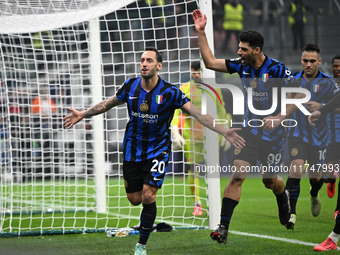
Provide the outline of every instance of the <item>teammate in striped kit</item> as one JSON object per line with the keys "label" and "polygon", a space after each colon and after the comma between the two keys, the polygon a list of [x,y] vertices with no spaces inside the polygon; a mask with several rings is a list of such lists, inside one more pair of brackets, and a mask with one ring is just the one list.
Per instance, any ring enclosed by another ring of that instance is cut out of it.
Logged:
{"label": "teammate in striped kit", "polygon": [[[300,191],[300,182],[303,172],[306,159],[308,163],[307,171],[308,170],[311,187],[310,193],[311,197],[311,210],[314,217],[318,216],[321,209],[321,202],[318,193],[322,185],[321,177],[322,173],[318,168],[325,164],[326,149],[328,137],[327,119],[322,119],[312,128],[308,123],[307,116],[300,111],[294,112],[294,118],[298,124],[294,127],[290,127],[288,131],[288,143],[290,154],[291,163],[289,176],[287,181],[286,186],[290,194],[290,201],[292,212],[291,217],[287,225],[287,229],[293,229],[296,222],[296,206]],[[294,75],[299,81],[301,87],[309,90],[311,94],[310,102],[305,104],[308,110],[312,112],[319,109],[320,105],[329,101],[336,94],[336,88],[334,80],[329,76],[319,71],[318,67],[321,62],[320,54],[320,50],[318,46],[313,44],[309,44],[304,47],[302,54],[301,61],[304,70]]]}
{"label": "teammate in striped kit", "polygon": [[146,244],[156,217],[156,195],[158,190],[162,185],[166,173],[171,145],[170,134],[169,128],[175,109],[179,108],[185,112],[190,114],[194,117],[202,124],[224,136],[230,143],[237,147],[243,147],[245,141],[235,133],[236,129],[226,129],[219,125],[215,125],[213,118],[209,115],[202,115],[200,110],[196,106],[192,105],[186,95],[173,85],[160,78],[158,74],[162,67],[162,57],[158,51],[154,48],[148,47],[141,56],[140,65],[141,77],[127,80],[114,96],[97,104],[89,109],[82,111],[78,111],[72,108],[68,108],[72,113],[64,118],[64,127],[69,128],[84,118],[91,117],[98,114],[103,113],[120,104],[127,103],[128,111],[130,119],[126,126],[123,148],[124,152],[123,175],[128,199],[132,205],[136,205],[143,204],[143,208],[140,218],[140,236],[139,241],[135,247],[135,255],[146,254]]}
{"label": "teammate in striped kit", "polygon": [[[264,39],[262,35],[255,31],[245,31],[241,32],[238,54],[240,58],[234,59],[216,59],[210,50],[205,32],[205,27],[207,23],[207,17],[199,10],[195,10],[193,16],[196,31],[198,32],[199,46],[206,67],[212,70],[229,73],[238,73],[242,81],[243,85],[245,91],[252,89],[252,101],[255,109],[264,110],[270,109],[273,103],[272,98],[273,88],[276,87],[280,88],[288,86],[295,86],[292,80],[291,71],[285,67],[282,63],[266,56],[263,52]],[[263,166],[279,166],[281,162],[284,138],[284,128],[276,123],[271,126],[271,120],[278,119],[279,124],[286,116],[280,114],[281,110],[279,105],[271,116],[265,117],[252,113],[246,104],[245,120],[247,124],[249,120],[256,119],[260,119],[265,123],[263,127],[255,127],[247,126],[242,128],[242,136],[246,141],[246,146],[242,149],[235,148],[234,153],[234,165],[237,169],[232,175],[231,179],[225,189],[222,204],[220,223],[219,227],[215,231],[211,233],[211,238],[219,243],[226,243],[229,225],[234,209],[238,203],[241,193],[242,184],[246,177],[246,171],[242,171],[245,167],[249,167],[256,164],[256,160],[259,160]],[[283,179],[276,173],[272,172],[263,175],[262,180],[266,188],[271,189],[276,197],[279,210],[279,217],[282,225],[286,225],[290,217],[290,212],[289,199],[284,184]],[[297,109],[291,105],[287,105],[287,116]]]}

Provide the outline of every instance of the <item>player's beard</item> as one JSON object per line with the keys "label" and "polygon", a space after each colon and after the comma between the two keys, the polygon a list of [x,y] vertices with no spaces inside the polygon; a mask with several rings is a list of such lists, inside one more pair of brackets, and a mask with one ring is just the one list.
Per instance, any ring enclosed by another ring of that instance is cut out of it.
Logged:
{"label": "player's beard", "polygon": [[242,63],[242,66],[248,66],[248,65],[252,66],[252,64],[253,64],[257,61],[254,59],[250,57],[252,56],[248,56],[244,58],[243,59],[244,62],[240,62]]}
{"label": "player's beard", "polygon": [[145,79],[149,79],[155,76],[157,72],[157,67],[155,67],[151,69],[150,68],[147,74],[143,74],[142,69],[141,72],[141,76]]}
{"label": "player's beard", "polygon": [[311,68],[305,68],[304,71],[306,77],[310,79],[311,78],[312,78],[316,75],[317,71],[318,70],[314,70]]}

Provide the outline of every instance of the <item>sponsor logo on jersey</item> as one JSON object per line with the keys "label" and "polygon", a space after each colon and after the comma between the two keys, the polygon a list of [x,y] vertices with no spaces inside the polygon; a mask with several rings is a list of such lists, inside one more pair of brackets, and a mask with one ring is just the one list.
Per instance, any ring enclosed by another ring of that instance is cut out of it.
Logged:
{"label": "sponsor logo on jersey", "polygon": [[146,113],[146,114],[140,112],[136,112],[132,111],[132,116],[138,118],[142,118],[143,120],[143,122],[148,123],[157,123],[158,119],[158,115],[156,114],[150,114]]}

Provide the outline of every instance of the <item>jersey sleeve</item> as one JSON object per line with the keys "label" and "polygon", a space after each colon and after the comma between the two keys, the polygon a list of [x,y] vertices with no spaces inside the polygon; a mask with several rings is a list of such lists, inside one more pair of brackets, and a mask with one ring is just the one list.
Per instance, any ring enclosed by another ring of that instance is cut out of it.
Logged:
{"label": "jersey sleeve", "polygon": [[338,94],[340,89],[333,78],[329,77],[330,78],[326,78],[328,85],[328,94],[327,92],[328,101],[330,100]]}
{"label": "jersey sleeve", "polygon": [[278,78],[278,81],[275,81],[276,84],[279,84],[280,87],[300,87],[300,85],[297,78],[294,78],[294,77],[290,69],[289,69],[283,64],[281,63],[277,65],[270,71],[273,73],[271,77]]}
{"label": "jersey sleeve", "polygon": [[230,74],[232,74],[236,72],[239,73],[239,72],[241,68],[241,58],[236,58],[234,59],[227,59],[225,60],[226,66]]}
{"label": "jersey sleeve", "polygon": [[130,79],[129,79],[125,81],[119,89],[116,94],[117,98],[121,101],[123,102],[127,102],[127,95],[128,97],[127,88],[127,84],[129,83]]}
{"label": "jersey sleeve", "polygon": [[176,109],[181,107],[185,104],[190,101],[189,99],[180,89],[176,88],[175,87],[176,92],[175,93],[175,97],[174,104],[173,104]]}
{"label": "jersey sleeve", "polygon": [[322,115],[323,114],[330,113],[330,112],[339,107],[340,107],[340,93],[337,93],[337,96],[336,96],[325,105],[322,107],[320,111]]}

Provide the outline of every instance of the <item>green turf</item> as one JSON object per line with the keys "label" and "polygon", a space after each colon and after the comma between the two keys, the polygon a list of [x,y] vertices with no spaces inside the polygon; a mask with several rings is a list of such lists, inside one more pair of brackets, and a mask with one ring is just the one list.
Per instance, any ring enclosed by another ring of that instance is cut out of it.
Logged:
{"label": "green turf", "polygon": [[[116,178],[111,178],[108,182],[107,196],[110,198],[107,202],[107,206],[108,210],[107,214],[95,213],[94,183],[90,181],[85,182],[84,180],[50,181],[18,184],[2,188],[3,194],[15,194],[8,200],[8,204],[4,208],[14,208],[12,216],[8,213],[2,221],[2,228],[5,233],[28,232],[30,228],[33,231],[48,230],[77,229],[93,229],[116,228],[136,225],[139,221],[139,217],[141,210],[141,206],[130,206],[129,201],[127,200],[123,181]],[[166,221],[179,226],[184,225],[192,225],[196,226],[207,227],[208,223],[206,210],[202,217],[192,217],[193,203],[193,198],[187,185],[183,185],[183,177],[177,177],[173,178],[169,176],[166,183],[158,193],[159,197],[157,201],[158,209],[158,217],[163,216],[162,221]],[[202,203],[205,209],[207,207],[206,189],[201,189]],[[53,213],[48,213],[47,209],[54,204]],[[202,178],[199,185],[205,188],[205,183]],[[24,205],[29,209],[21,209]],[[77,206],[77,211],[71,210]],[[84,210],[86,209],[92,209],[92,211]],[[44,208],[44,210],[39,210],[39,208]]]}
{"label": "green turf", "polygon": [[[260,178],[248,178],[243,185],[241,200],[234,213],[230,227],[230,230],[297,240],[314,243],[319,243],[324,240],[334,227],[333,211],[336,203],[336,198],[329,199],[326,194],[326,184],[320,191],[322,202],[321,214],[317,217],[313,217],[310,212],[309,183],[307,179],[302,180],[301,194],[297,207],[297,223],[294,231],[287,231],[279,222],[275,199],[271,191],[265,189]],[[227,245],[219,245],[211,240],[209,236],[210,230],[176,230],[169,233],[152,233],[148,245],[148,254],[314,254],[311,246],[302,245],[267,239],[230,234]],[[132,248],[138,240],[137,236],[118,238],[108,238],[103,232],[94,234],[34,237],[6,238],[0,238],[0,254],[37,254],[132,254]],[[226,184],[227,180],[223,178],[221,188]]]}

